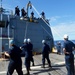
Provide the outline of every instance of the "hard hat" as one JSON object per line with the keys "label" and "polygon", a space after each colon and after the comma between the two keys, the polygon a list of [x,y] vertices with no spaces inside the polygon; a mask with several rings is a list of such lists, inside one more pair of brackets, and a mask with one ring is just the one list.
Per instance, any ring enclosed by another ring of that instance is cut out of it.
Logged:
{"label": "hard hat", "polygon": [[27,42],[31,42],[31,41],[28,37]]}
{"label": "hard hat", "polygon": [[68,35],[66,33],[64,36],[65,39],[68,39]]}
{"label": "hard hat", "polygon": [[11,40],[10,39],[9,44],[15,44],[14,40]]}
{"label": "hard hat", "polygon": [[25,18],[21,17],[20,20],[23,20]]}
{"label": "hard hat", "polygon": [[42,40],[42,43],[45,43],[45,40]]}
{"label": "hard hat", "polygon": [[24,39],[24,43],[28,42],[27,41],[27,39]]}

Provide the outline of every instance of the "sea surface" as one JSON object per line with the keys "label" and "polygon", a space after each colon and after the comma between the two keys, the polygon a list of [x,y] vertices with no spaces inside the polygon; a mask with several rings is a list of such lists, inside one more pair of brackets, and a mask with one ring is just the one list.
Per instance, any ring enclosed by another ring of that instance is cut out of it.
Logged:
{"label": "sea surface", "polygon": [[[63,44],[64,40],[54,40],[54,44],[56,48],[57,46],[57,42],[60,42],[61,44],[62,49],[63,48]],[[75,40],[69,40],[72,41],[75,45]],[[75,49],[73,52],[74,56],[75,54]]]}
{"label": "sea surface", "polygon": [[[54,44],[56,45],[58,41],[59,43],[60,41],[61,45],[63,44],[64,40],[54,40]],[[71,40],[74,44],[75,44],[75,40]]]}

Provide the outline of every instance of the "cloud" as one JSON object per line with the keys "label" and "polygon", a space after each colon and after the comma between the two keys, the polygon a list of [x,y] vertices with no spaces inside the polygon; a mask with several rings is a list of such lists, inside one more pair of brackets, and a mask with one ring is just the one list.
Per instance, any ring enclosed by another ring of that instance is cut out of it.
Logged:
{"label": "cloud", "polygon": [[60,16],[55,16],[50,18],[50,22],[53,22],[60,18]]}
{"label": "cloud", "polygon": [[67,34],[72,37],[70,38],[73,39],[75,38],[74,36],[75,34],[75,22],[69,22],[67,23],[59,23],[58,25],[52,26],[51,27],[53,35],[55,39],[63,39],[63,35],[66,34]]}
{"label": "cloud", "polygon": [[63,15],[61,16],[55,16],[50,18],[50,24],[54,38],[55,39],[63,39],[63,35],[66,34],[68,34],[69,35],[71,39],[75,39],[74,35],[75,35],[74,31],[75,33],[75,17],[72,15]]}
{"label": "cloud", "polygon": [[58,22],[64,20],[62,21],[66,20],[67,21],[73,18],[75,16],[71,15],[65,15],[61,16],[54,16],[50,18],[50,22]]}

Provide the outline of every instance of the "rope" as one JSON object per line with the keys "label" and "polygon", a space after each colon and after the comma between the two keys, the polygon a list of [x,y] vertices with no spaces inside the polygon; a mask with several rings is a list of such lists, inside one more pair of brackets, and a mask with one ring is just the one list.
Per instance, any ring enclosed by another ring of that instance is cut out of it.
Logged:
{"label": "rope", "polygon": [[47,33],[47,35],[48,33],[50,37],[52,37],[50,33],[41,25],[41,26]]}
{"label": "rope", "polygon": [[[35,10],[39,17],[41,17],[39,13],[33,5],[32,6],[34,10]],[[45,19],[42,18],[42,19],[46,24],[49,28],[50,26],[51,25],[47,23]],[[53,29],[56,34],[61,38],[62,38],[58,32],[54,29]],[[42,26],[44,30],[48,33],[46,29]]]}
{"label": "rope", "polygon": [[54,29],[52,28],[53,31],[62,39],[62,38],[58,32]]}
{"label": "rope", "polygon": [[[33,8],[36,12],[40,18],[41,18],[41,17],[39,13],[33,5],[32,6]],[[50,26],[46,21],[46,20],[42,18],[43,21],[50,27]]]}
{"label": "rope", "polygon": [[27,33],[27,29],[28,25],[26,21],[26,23],[25,34],[24,39],[28,38],[26,37]]}
{"label": "rope", "polygon": [[[41,17],[39,13],[33,5],[32,6],[33,8],[40,17]],[[48,31],[41,25],[42,28],[52,37]],[[49,28],[50,26],[46,21],[46,20],[42,18],[42,19],[48,26]]]}

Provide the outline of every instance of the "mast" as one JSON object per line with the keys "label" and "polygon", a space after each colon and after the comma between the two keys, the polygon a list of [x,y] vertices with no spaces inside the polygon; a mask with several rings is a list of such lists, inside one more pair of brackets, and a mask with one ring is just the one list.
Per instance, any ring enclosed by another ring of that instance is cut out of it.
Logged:
{"label": "mast", "polygon": [[0,0],[1,3],[0,8],[0,13],[4,12],[3,11],[2,4],[2,0]]}
{"label": "mast", "polygon": [[2,7],[2,0],[1,1],[1,9]]}
{"label": "mast", "polygon": [[[0,39],[1,37],[0,42],[0,52],[2,52],[2,26],[0,29]],[[0,8],[0,12],[1,16],[0,19],[2,22],[2,0],[0,0],[1,3]]]}
{"label": "mast", "polygon": [[[3,12],[2,4],[2,0],[0,0],[1,2],[0,10],[1,18],[0,20],[2,21],[2,10]],[[0,28],[1,32],[1,38],[2,36],[2,28]]]}

